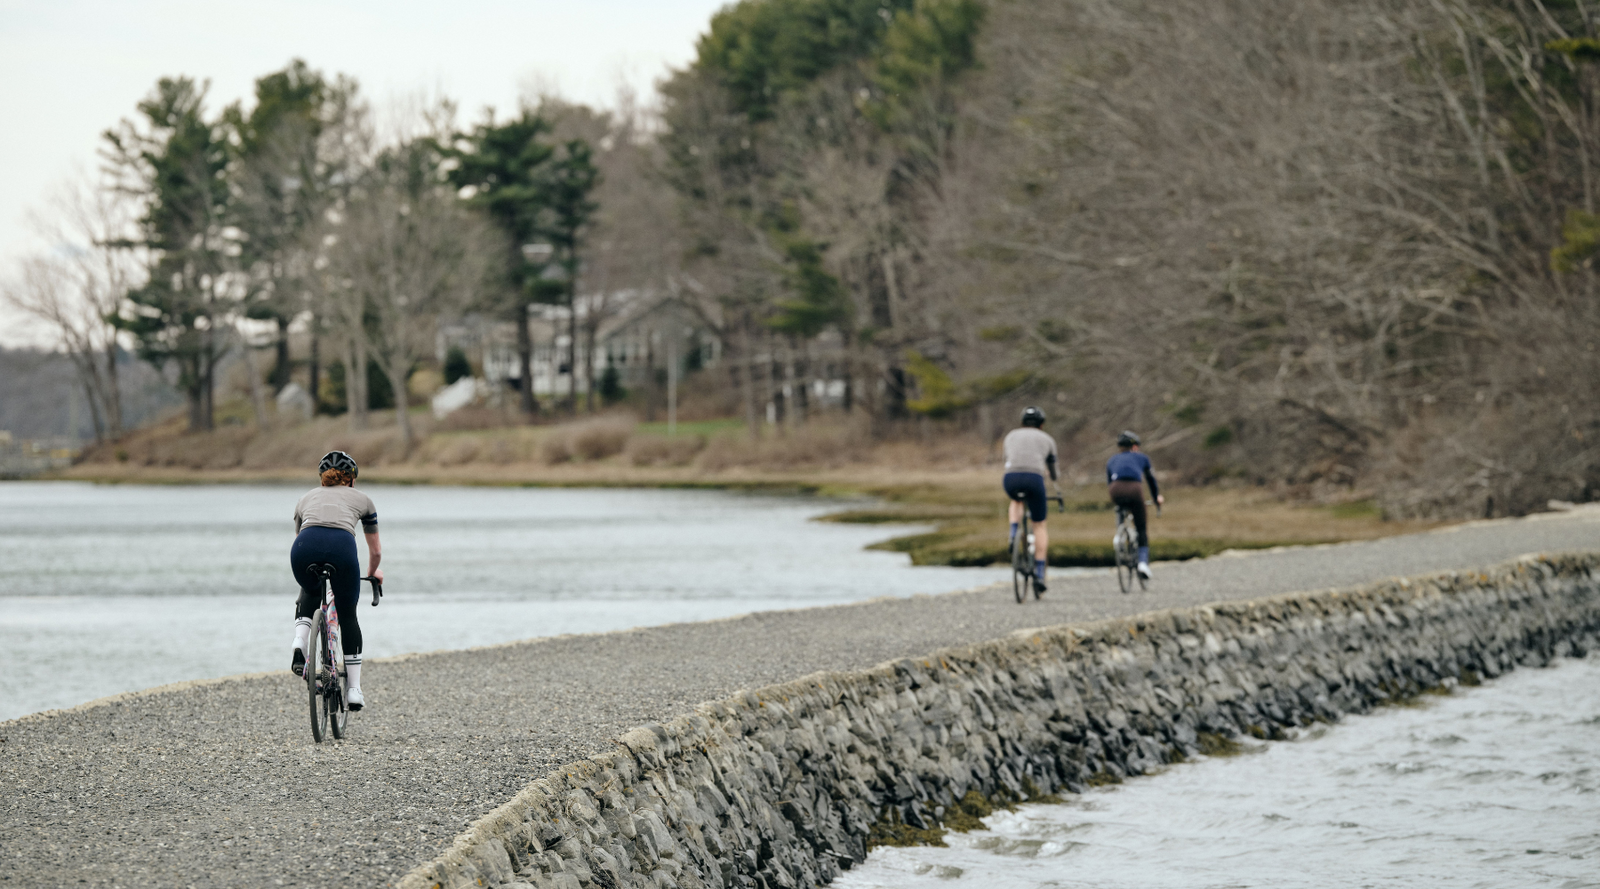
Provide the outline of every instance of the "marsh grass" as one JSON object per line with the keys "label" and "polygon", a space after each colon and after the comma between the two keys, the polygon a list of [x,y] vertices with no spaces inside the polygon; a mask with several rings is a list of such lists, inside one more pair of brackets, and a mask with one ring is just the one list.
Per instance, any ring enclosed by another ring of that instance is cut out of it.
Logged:
{"label": "marsh grass", "polygon": [[[318,456],[335,447],[353,453],[362,467],[362,479],[378,482],[513,485],[709,487],[876,498],[878,506],[844,508],[823,520],[857,524],[915,524],[933,528],[892,537],[875,548],[905,553],[918,565],[974,566],[1007,563],[1007,528],[996,453],[988,442],[959,434],[881,440],[862,423],[823,417],[793,430],[767,427],[753,439],[739,420],[682,422],[670,438],[663,423],[640,423],[623,413],[593,415],[563,422],[528,426],[504,410],[483,407],[460,410],[440,423],[423,407],[410,411],[418,439],[408,448],[400,440],[392,411],[373,411],[369,430],[351,431],[344,416],[258,428],[240,423],[203,433],[187,433],[180,417],[130,434],[117,442],[90,450],[66,477],[151,482],[232,481],[310,478]],[[1289,503],[1270,489],[1214,485],[1190,489],[1169,485],[1165,515],[1151,518],[1152,556],[1159,561],[1198,558],[1234,550],[1376,538],[1434,527],[1434,523],[1386,521],[1370,498],[1319,506]],[[1066,486],[1066,510],[1049,515],[1052,566],[1111,565],[1112,512],[1101,485]]]}

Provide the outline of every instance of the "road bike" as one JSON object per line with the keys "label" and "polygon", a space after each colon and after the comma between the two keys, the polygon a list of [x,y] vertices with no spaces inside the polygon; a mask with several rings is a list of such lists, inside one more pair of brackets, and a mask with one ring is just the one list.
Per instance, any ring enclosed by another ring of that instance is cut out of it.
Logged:
{"label": "road bike", "polygon": [[[1122,593],[1130,592],[1136,579],[1141,591],[1146,589],[1147,579],[1137,571],[1138,551],[1138,539],[1136,522],[1132,511],[1117,505],[1115,509],[1117,518],[1117,527],[1112,541],[1116,573]],[[1156,505],[1157,515],[1160,516],[1160,506]],[[1153,501],[1146,501],[1146,505],[1151,505]]]}
{"label": "road bike", "polygon": [[[1017,534],[1011,543],[1010,550],[1013,573],[1013,585],[1016,602],[1020,604],[1024,603],[1031,588],[1035,600],[1042,594],[1035,571],[1035,539],[1029,510],[1024,502]],[[1064,512],[1064,500],[1058,489],[1056,494],[1048,498],[1058,503],[1058,512]]]}
{"label": "road bike", "polygon": [[[334,565],[326,563],[313,563],[308,566],[309,572],[319,578],[322,591],[322,605],[313,615],[305,662],[302,674],[307,686],[312,733],[315,741],[320,744],[330,732],[333,738],[342,739],[346,733],[349,711],[345,692],[347,681],[337,609],[332,590],[332,579],[337,572]],[[382,596],[382,582],[374,577],[361,577],[363,581],[371,582],[373,590],[372,606],[377,606]]]}

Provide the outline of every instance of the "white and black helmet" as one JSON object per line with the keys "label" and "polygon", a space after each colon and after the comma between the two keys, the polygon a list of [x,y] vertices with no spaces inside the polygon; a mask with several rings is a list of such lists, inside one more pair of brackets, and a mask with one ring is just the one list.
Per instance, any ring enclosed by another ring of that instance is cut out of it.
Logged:
{"label": "white and black helmet", "polygon": [[1038,408],[1033,406],[1026,407],[1021,415],[1021,425],[1036,428],[1042,427],[1045,423],[1046,417],[1043,411]]}
{"label": "white and black helmet", "polygon": [[328,453],[322,458],[319,467],[319,474],[331,469],[346,473],[353,479],[357,477],[359,472],[356,461],[346,452],[336,450]]}
{"label": "white and black helmet", "polygon": [[1141,439],[1137,434],[1131,431],[1123,431],[1118,437],[1116,442],[1119,447],[1129,447],[1141,444]]}

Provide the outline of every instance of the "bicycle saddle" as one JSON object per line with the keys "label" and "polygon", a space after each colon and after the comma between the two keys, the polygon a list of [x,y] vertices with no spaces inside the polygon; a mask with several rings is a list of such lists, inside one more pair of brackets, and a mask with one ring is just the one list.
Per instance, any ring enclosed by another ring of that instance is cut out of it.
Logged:
{"label": "bicycle saddle", "polygon": [[309,564],[306,569],[314,575],[326,579],[332,578],[337,573],[337,569],[332,564],[319,562]]}

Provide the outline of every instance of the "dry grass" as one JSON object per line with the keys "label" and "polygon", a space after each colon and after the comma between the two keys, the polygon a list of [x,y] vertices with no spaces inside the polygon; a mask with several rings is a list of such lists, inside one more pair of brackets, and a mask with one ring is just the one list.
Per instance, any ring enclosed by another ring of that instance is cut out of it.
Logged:
{"label": "dry grass", "polygon": [[629,440],[626,450],[629,461],[635,466],[686,466],[707,447],[707,437],[698,435],[686,435],[671,437],[648,435],[636,435]]}
{"label": "dry grass", "polygon": [[[551,426],[514,425],[451,429],[420,413],[412,414],[420,439],[408,452],[400,446],[391,412],[374,413],[372,429],[354,433],[340,417],[258,432],[241,425],[195,435],[183,433],[181,419],[133,434],[117,444],[93,451],[67,477],[134,481],[232,481],[311,478],[318,456],[335,447],[351,452],[363,466],[362,479],[380,482],[589,486],[699,486],[878,496],[885,505],[835,514],[834,521],[931,524],[935,531],[892,539],[879,546],[909,553],[917,564],[987,564],[1005,559],[1006,525],[998,459],[987,443],[955,436],[874,441],[860,425],[817,423],[781,434],[773,429],[752,440],[739,425],[707,424],[697,432],[670,437],[638,428],[630,415],[604,415]],[[1372,538],[1430,528],[1431,523],[1386,521],[1369,501],[1319,507],[1292,503],[1275,492],[1259,488],[1211,486],[1167,489],[1168,509],[1150,524],[1155,558],[1190,558],[1229,549]],[[1105,564],[1114,520],[1100,485],[1067,487],[1068,512],[1050,515],[1053,564]]]}

